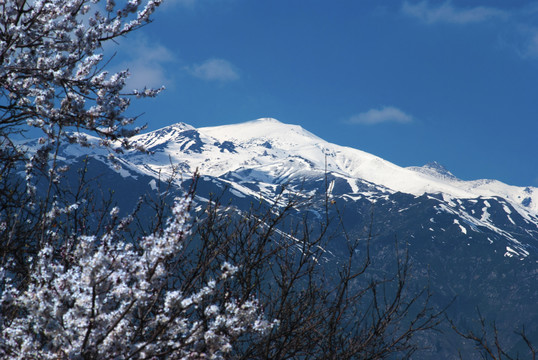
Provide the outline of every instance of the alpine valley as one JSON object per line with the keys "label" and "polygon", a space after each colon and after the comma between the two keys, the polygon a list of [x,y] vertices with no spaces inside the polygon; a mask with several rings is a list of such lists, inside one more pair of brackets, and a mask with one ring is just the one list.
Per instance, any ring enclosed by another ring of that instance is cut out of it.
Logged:
{"label": "alpine valley", "polygon": [[[311,205],[301,215],[313,224],[325,218],[327,210],[332,218],[339,218],[350,237],[363,238],[371,231],[373,264],[381,271],[388,266],[396,239],[400,247],[406,247],[410,256],[413,286],[420,287],[429,284],[433,303],[441,309],[448,305],[447,315],[459,326],[471,328],[476,326],[477,308],[488,323],[494,321],[509,348],[516,350],[525,345],[514,332],[524,327],[529,338],[538,345],[538,188],[511,186],[495,180],[462,181],[438,163],[404,168],[362,151],[329,143],[298,126],[285,124],[273,119],[266,118],[233,125],[198,128],[179,123],[151,132],[135,136],[130,140],[146,147],[150,154],[133,151],[117,154],[114,164],[103,148],[62,145],[58,157],[74,169],[86,166],[91,177],[95,177],[102,190],[114,190],[119,207],[126,212],[134,207],[139,196],[163,191],[166,179],[173,177],[172,187],[180,192],[196,172],[200,175],[196,193],[199,204],[218,193],[222,202],[245,210],[255,203],[273,204],[276,198],[283,202],[288,196],[297,196],[309,200]],[[458,358],[458,350],[465,354],[471,344],[466,344],[445,324],[442,331],[422,339],[427,350],[415,358]],[[328,265],[346,250],[343,240],[336,238],[327,253]],[[87,135],[90,144],[99,140]]]}

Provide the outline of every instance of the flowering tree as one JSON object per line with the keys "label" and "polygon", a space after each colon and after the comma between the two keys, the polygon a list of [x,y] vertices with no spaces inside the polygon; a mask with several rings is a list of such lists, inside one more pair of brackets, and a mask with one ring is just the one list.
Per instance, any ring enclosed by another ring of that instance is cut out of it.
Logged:
{"label": "flowering tree", "polygon": [[[101,1],[97,0],[0,0],[0,156],[2,163],[0,170],[0,257],[5,265],[6,258],[19,253],[37,253],[45,243],[50,242],[50,235],[56,236],[58,232],[49,232],[57,215],[73,212],[79,204],[60,201],[59,195],[63,190],[59,180],[67,169],[58,167],[56,161],[57,150],[62,142],[69,142],[89,146],[83,131],[99,136],[101,146],[109,148],[112,161],[115,153],[131,147],[129,137],[142,129],[134,126],[135,117],[124,116],[132,97],[155,96],[161,89],[124,90],[129,71],[110,73],[105,69],[109,59],[103,55],[103,45],[128,34],[151,21],[150,17],[162,0]],[[13,141],[13,134],[26,132],[33,127],[38,129],[43,133],[36,148],[31,153]],[[26,180],[23,184],[17,180],[22,169],[26,172]]]}
{"label": "flowering tree", "polygon": [[[129,73],[125,70],[112,74],[105,70],[108,59],[103,55],[103,45],[146,25],[162,0],[99,1],[93,0],[0,0],[0,156],[2,160],[0,175],[0,357],[18,359],[92,359],[113,358],[118,359],[163,357],[220,359],[229,353],[235,340],[246,332],[260,333],[272,327],[264,319],[255,298],[235,298],[223,295],[237,268],[223,261],[211,278],[205,277],[188,284],[181,282],[181,252],[185,238],[189,235],[189,211],[192,193],[175,203],[169,222],[154,233],[132,242],[125,236],[131,217],[117,222],[118,209],[114,208],[108,215],[108,227],[81,230],[75,218],[91,200],[80,196],[66,197],[62,187],[62,174],[67,168],[57,168],[56,157],[60,144],[66,142],[89,146],[84,131],[101,138],[100,145],[117,152],[134,147],[128,139],[142,128],[134,126],[135,117],[125,116],[131,97],[156,96],[163,89],[124,90]],[[11,135],[24,132],[33,127],[43,132],[37,148],[31,153],[15,143]],[[26,170],[26,181],[18,182],[21,165]]]}
{"label": "flowering tree", "polygon": [[[129,104],[129,98],[122,93],[129,73],[125,70],[111,75],[104,68],[103,44],[130,33],[150,21],[150,16],[162,0],[148,0],[143,7],[141,0],[121,1],[122,6],[118,6],[114,0],[108,0],[102,9],[99,0],[12,0],[0,2],[0,134],[4,136],[15,131],[22,131],[20,124],[40,128],[44,133],[43,143],[66,136],[71,140],[84,144],[83,135],[68,136],[68,129],[88,130],[101,136],[106,144],[106,139],[122,138],[127,147],[126,137],[137,132],[139,128],[128,130],[134,119],[123,115]],[[133,90],[130,95],[141,96],[155,96],[160,90],[145,89],[144,91]]]}
{"label": "flowering tree", "polygon": [[177,254],[181,254],[184,239],[190,232],[189,209],[191,201],[189,197],[176,202],[172,215],[162,232],[144,237],[137,248],[117,237],[125,223],[120,223],[116,232],[111,230],[98,239],[92,236],[80,236],[73,251],[61,259],[56,259],[52,246],[45,246],[40,252],[27,287],[21,290],[11,284],[5,270],[2,274],[5,287],[0,300],[1,307],[0,330],[0,357],[13,359],[105,359],[144,359],[161,356],[183,359],[222,359],[232,348],[232,343],[245,332],[266,332],[274,325],[264,320],[255,299],[238,299],[225,296],[226,283],[238,269],[224,261],[220,267],[220,275],[203,283],[193,291],[186,292],[175,281],[180,268]]}
{"label": "flowering tree", "polygon": [[[357,261],[357,243],[349,243],[349,257],[329,281],[318,261],[324,258],[326,224],[321,224],[318,236],[314,236],[306,223],[287,233],[281,230],[282,220],[298,205],[293,202],[282,208],[274,206],[261,213],[224,212],[210,200],[202,218],[189,219],[193,191],[173,204],[168,222],[160,222],[166,204],[157,210],[158,225],[146,235],[128,236],[133,216],[120,220],[117,208],[93,202],[82,170],[78,189],[73,194],[66,191],[62,174],[69,169],[58,167],[56,157],[61,143],[69,142],[89,147],[84,131],[100,137],[99,145],[118,152],[138,147],[128,139],[142,129],[134,126],[134,117],[124,116],[132,97],[155,96],[161,89],[124,90],[128,72],[108,73],[105,69],[108,59],[104,58],[102,45],[146,25],[161,0],[108,0],[103,4],[98,0],[0,0],[0,357],[11,359],[148,359],[159,358],[204,359],[385,358],[399,354],[410,356],[418,347],[411,341],[416,334],[437,326],[441,314],[429,308],[428,295],[407,293],[407,262],[399,262],[393,278],[368,281],[369,256]],[[17,145],[12,136],[33,127],[43,132],[35,150],[31,153]],[[99,217],[95,226],[87,226],[89,216]],[[26,179],[18,180],[25,170]]]}

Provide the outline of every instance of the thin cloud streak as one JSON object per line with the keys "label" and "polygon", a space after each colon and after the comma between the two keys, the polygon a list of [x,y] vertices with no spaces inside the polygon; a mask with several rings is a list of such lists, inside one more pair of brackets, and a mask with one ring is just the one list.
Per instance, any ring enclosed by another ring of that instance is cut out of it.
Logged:
{"label": "thin cloud streak", "polygon": [[205,61],[203,63],[192,66],[187,69],[193,76],[207,81],[215,81],[226,82],[238,80],[240,77],[232,64],[226,60],[213,58]]}
{"label": "thin cloud streak", "polygon": [[532,60],[538,59],[538,28],[535,24],[536,13],[538,15],[538,3],[528,5],[513,9],[509,11],[492,7],[482,6],[467,8],[455,7],[450,0],[440,4],[431,4],[429,0],[424,0],[419,2],[406,1],[402,4],[401,13],[429,25],[433,25],[442,23],[447,24],[459,25],[483,23],[496,20],[503,20],[502,26],[497,27],[498,35],[498,43],[503,48],[512,49],[521,59]]}
{"label": "thin cloud streak", "polygon": [[388,106],[380,109],[372,109],[362,113],[355,115],[348,119],[347,123],[351,124],[370,125],[374,125],[384,123],[392,122],[405,124],[410,123],[414,120],[412,116],[405,113],[401,110],[397,108],[392,106]]}
{"label": "thin cloud streak", "polygon": [[437,6],[431,5],[427,0],[412,4],[406,0],[402,6],[402,12],[407,15],[421,20],[422,21],[429,24],[441,23],[462,24],[478,23],[493,19],[504,18],[508,17],[508,13],[496,8],[480,6],[472,8],[462,9],[454,7],[450,1],[444,3]]}

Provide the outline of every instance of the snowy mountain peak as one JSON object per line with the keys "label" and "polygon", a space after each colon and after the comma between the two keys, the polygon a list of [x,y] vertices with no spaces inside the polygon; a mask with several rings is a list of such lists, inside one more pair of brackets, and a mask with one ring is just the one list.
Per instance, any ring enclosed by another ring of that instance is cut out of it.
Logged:
{"label": "snowy mountain peak", "polygon": [[439,194],[446,199],[464,199],[497,197],[505,199],[523,214],[538,215],[538,189],[510,186],[494,180],[465,181],[458,179],[437,161],[421,167],[403,168],[376,156],[363,151],[330,143],[320,138],[297,125],[286,124],[271,118],[262,118],[256,120],[230,125],[197,128],[181,123],[175,124],[149,133],[136,136],[133,140],[137,141],[153,152],[151,156],[130,152],[126,159],[135,166],[132,170],[154,175],[172,174],[171,164],[176,165],[185,176],[197,169],[200,174],[231,180],[239,187],[245,182],[265,184],[268,189],[277,183],[287,183],[308,178],[324,179],[327,172],[345,183],[349,196],[360,196],[365,184],[373,184],[382,192],[399,192],[420,196],[424,194]]}
{"label": "snowy mountain peak", "polygon": [[156,136],[162,136],[166,134],[171,134],[175,132],[180,131],[179,132],[187,130],[196,130],[194,127],[188,124],[181,122],[179,122],[156,130],[146,134],[142,134],[139,136],[145,136],[143,137],[151,136],[155,137]]}
{"label": "snowy mountain peak", "polygon": [[457,180],[457,178],[445,167],[441,164],[435,161],[428,163],[421,167],[407,167],[407,169],[414,171],[432,176],[437,176],[439,177],[453,180]]}
{"label": "snowy mountain peak", "polygon": [[430,162],[423,166],[425,168],[427,168],[435,170],[439,172],[446,173],[450,173],[445,166],[444,166],[436,161],[432,161],[434,162]]}
{"label": "snowy mountain peak", "polygon": [[268,118],[261,118],[253,120],[249,121],[251,122],[262,123],[269,123],[280,124],[284,124],[278,120],[274,118],[266,117]]}
{"label": "snowy mountain peak", "polygon": [[150,151],[155,151],[161,149],[162,147],[166,147],[166,144],[182,137],[186,134],[192,133],[196,133],[198,131],[190,125],[180,122],[179,122],[148,133],[142,134],[137,135],[132,138],[133,141],[138,143],[143,146]]}
{"label": "snowy mountain peak", "polygon": [[324,142],[324,140],[305,130],[301,126],[286,124],[272,118],[262,118],[237,124],[200,128],[199,131],[220,141],[224,141],[249,142],[262,140],[271,142],[284,148],[316,142]]}

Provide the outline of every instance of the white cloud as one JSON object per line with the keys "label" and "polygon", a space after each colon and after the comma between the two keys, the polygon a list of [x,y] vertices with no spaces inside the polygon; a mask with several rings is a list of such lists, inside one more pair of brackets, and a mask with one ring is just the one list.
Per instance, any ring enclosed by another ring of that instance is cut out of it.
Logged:
{"label": "white cloud", "polygon": [[124,55],[125,59],[121,64],[119,64],[116,70],[128,69],[131,74],[127,81],[126,89],[158,88],[162,86],[167,86],[171,85],[171,77],[166,68],[166,63],[174,62],[176,59],[173,53],[163,45],[156,43],[150,43],[147,38],[141,36],[123,40],[120,46],[120,52]]}
{"label": "white cloud", "polygon": [[427,0],[412,4],[405,0],[402,7],[402,12],[407,15],[419,19],[428,24],[441,23],[464,24],[481,22],[496,18],[504,18],[508,16],[506,12],[496,8],[480,6],[471,8],[455,8],[449,0],[437,6],[431,5]]}
{"label": "white cloud", "polygon": [[351,124],[355,124],[372,125],[389,122],[404,123],[410,123],[413,121],[413,117],[405,113],[401,110],[395,107],[390,106],[379,109],[372,109],[362,113],[352,116],[347,122]]}
{"label": "white cloud", "polygon": [[403,14],[417,19],[425,23],[430,24],[446,23],[449,24],[476,24],[494,20],[503,20],[502,25],[495,28],[498,34],[498,45],[502,48],[509,49],[515,52],[523,59],[527,59],[534,60],[538,59],[538,28],[535,20],[538,13],[538,3],[532,3],[518,7],[512,7],[510,11],[497,8],[484,6],[470,7],[455,7],[450,0],[447,0],[442,3],[433,4],[428,0],[423,0],[419,2],[407,1],[403,3],[401,10]]}
{"label": "white cloud", "polygon": [[220,81],[224,82],[229,81],[233,81],[239,79],[239,75],[231,63],[223,59],[216,59],[214,58],[188,68],[188,71],[194,76],[204,80],[211,81]]}

